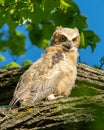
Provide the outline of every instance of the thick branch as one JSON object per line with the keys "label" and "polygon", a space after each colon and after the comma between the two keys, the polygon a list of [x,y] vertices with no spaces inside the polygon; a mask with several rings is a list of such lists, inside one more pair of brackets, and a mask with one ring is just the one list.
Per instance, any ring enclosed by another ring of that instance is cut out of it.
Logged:
{"label": "thick branch", "polygon": [[[12,110],[4,109],[0,109],[0,128],[1,130],[14,129],[14,130],[21,129],[25,130],[30,129],[38,130],[41,129],[51,130],[52,129],[58,130],[60,129],[69,130],[69,128],[72,130],[78,130],[85,129],[83,130],[95,129],[96,124],[99,128],[95,130],[101,130],[101,128],[104,128],[103,119],[104,121],[104,71],[98,70],[83,64],[78,64],[78,73],[75,90],[74,88],[69,98],[64,98],[57,100],[49,102],[47,101],[41,101],[41,102],[27,108],[20,108]],[[12,94],[20,76],[28,67],[27,68],[17,69],[4,70],[0,70],[0,100],[1,104],[8,104],[12,97]]]}
{"label": "thick branch", "polygon": [[[66,98],[50,102],[44,101],[46,102],[41,102],[30,107],[26,108],[20,108],[18,113],[16,110],[14,110],[6,113],[2,111],[1,116],[0,122],[1,126],[1,130],[8,129],[21,128],[25,130],[34,128],[34,130],[43,129],[52,129],[54,128],[58,130],[63,128],[64,130],[68,129],[68,126],[70,126],[71,130],[77,128],[75,129],[79,128],[79,124],[80,125],[80,129],[82,128],[86,130],[88,129],[90,123],[96,122],[99,118],[100,119],[104,118],[104,116],[101,117],[101,115],[104,115],[104,111],[101,111],[102,110],[104,109],[104,93],[103,95],[99,95],[91,97],[82,97]],[[93,123],[90,127],[92,127]]]}
{"label": "thick branch", "polygon": [[[4,104],[8,104],[12,98],[13,92],[15,88],[20,76],[25,72],[28,67],[24,68],[20,68],[12,69],[7,70],[3,69],[0,70],[0,105]],[[92,87],[96,87],[100,89],[104,89],[104,71],[103,71],[96,69],[93,68],[83,64],[78,64],[78,69],[77,84],[88,84],[92,86]]]}
{"label": "thick branch", "polygon": [[98,87],[96,88],[103,89],[104,91],[104,71],[102,71],[98,69],[91,67],[88,66],[84,64],[78,64],[78,73],[77,80],[80,82],[86,82],[86,83],[94,85],[93,87]]}

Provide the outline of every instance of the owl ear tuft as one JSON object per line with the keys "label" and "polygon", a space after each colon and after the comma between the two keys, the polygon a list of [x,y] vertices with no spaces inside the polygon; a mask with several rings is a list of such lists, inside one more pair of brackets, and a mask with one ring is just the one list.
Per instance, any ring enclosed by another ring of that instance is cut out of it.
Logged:
{"label": "owl ear tuft", "polygon": [[60,25],[61,26],[57,26],[56,29],[59,30],[57,29],[61,29],[64,28]]}
{"label": "owl ear tuft", "polygon": [[79,31],[77,27],[74,27],[75,32],[78,34],[79,34]]}

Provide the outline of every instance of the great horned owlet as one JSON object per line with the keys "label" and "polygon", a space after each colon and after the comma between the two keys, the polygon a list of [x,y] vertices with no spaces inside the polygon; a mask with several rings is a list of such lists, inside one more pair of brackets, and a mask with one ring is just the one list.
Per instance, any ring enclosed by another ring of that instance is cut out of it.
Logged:
{"label": "great horned owlet", "polygon": [[51,100],[56,98],[59,96],[67,96],[70,94],[73,87],[76,79],[77,71],[76,65],[78,54],[77,49],[79,45],[80,41],[80,36],[77,28],[72,29],[70,28],[64,28],[60,26],[56,28],[56,29],[52,36],[50,45],[46,50],[42,57],[36,62],[32,64],[26,72],[21,76],[16,88],[14,92],[13,98],[11,102],[10,103],[10,107],[13,107],[19,101],[22,106],[25,105],[25,106],[30,105],[36,102],[44,99],[48,99]]}

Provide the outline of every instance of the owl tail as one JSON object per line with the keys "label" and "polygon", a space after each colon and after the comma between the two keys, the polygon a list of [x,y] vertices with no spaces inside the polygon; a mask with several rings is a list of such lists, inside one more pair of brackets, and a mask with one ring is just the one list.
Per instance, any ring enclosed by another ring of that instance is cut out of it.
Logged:
{"label": "owl tail", "polygon": [[13,98],[9,104],[9,108],[12,109],[18,101],[18,99],[14,98]]}

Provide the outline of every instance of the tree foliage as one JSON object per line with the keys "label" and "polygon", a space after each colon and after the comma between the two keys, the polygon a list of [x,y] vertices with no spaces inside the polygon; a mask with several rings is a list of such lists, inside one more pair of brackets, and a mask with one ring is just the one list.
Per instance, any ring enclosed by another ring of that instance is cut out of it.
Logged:
{"label": "tree foliage", "polygon": [[[72,0],[0,0],[0,28],[2,28],[4,24],[8,24],[8,28],[5,32],[3,29],[0,33],[0,51],[5,51],[9,49],[11,54],[14,55],[18,56],[23,55],[26,51],[25,47],[26,45],[25,40],[25,36],[21,33],[16,30],[16,27],[21,25],[25,23],[26,25],[26,29],[29,33],[29,37],[32,42],[33,45],[36,45],[41,48],[45,48],[48,46],[50,38],[52,34],[56,27],[61,25],[65,27],[77,27],[79,30],[81,35],[81,39],[80,48],[86,48],[87,46],[91,46],[92,51],[94,51],[96,44],[99,40],[99,38],[92,30],[88,30],[88,25],[86,21],[86,16],[82,15],[79,8],[76,3]],[[5,40],[3,37],[6,35],[6,36]]]}

